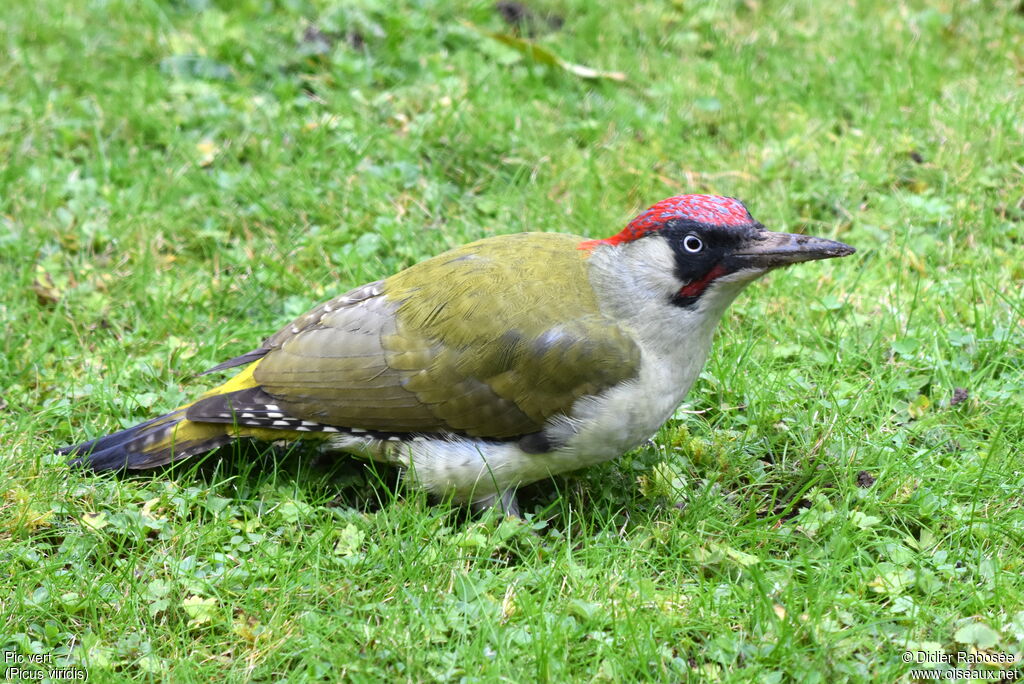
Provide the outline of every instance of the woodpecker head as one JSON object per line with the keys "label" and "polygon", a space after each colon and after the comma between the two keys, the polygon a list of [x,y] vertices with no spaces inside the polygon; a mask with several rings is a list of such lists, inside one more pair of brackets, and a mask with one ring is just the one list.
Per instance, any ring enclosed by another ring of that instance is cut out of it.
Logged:
{"label": "woodpecker head", "polygon": [[608,247],[620,252],[620,258],[633,262],[644,289],[656,296],[661,296],[675,307],[692,310],[723,309],[745,285],[773,269],[799,262],[845,256],[854,253],[854,248],[839,242],[803,235],[771,232],[753,218],[741,201],[733,198],[705,195],[682,195],[662,200],[639,215],[619,233],[607,239],[586,241],[580,244],[581,249],[603,252]]}

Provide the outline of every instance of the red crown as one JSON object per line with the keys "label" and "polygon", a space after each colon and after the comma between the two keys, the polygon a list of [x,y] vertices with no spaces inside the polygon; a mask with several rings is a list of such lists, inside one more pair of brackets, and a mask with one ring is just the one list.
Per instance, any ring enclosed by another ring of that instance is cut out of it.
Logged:
{"label": "red crown", "polygon": [[597,244],[617,245],[635,240],[651,232],[659,230],[671,219],[681,219],[714,226],[747,226],[756,223],[743,203],[734,198],[709,195],[681,195],[662,200],[640,214],[619,233],[609,238],[597,240],[589,240],[580,244],[580,248],[591,248]]}

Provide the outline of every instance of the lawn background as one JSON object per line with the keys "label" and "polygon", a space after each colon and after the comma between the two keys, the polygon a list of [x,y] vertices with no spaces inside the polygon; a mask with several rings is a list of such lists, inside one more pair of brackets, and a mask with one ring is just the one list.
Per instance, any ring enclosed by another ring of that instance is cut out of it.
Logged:
{"label": "lawn background", "polygon": [[[0,650],[53,655],[53,664],[86,668],[92,681],[624,681],[889,681],[911,677],[903,652],[1024,651],[1024,292],[1024,6],[1018,0],[979,2],[589,2],[545,0],[499,11],[489,2],[341,0],[43,0],[0,5],[0,495]],[[751,287],[725,317],[712,358],[678,415],[644,448],[606,465],[526,489],[527,522],[474,517],[395,486],[396,473],[302,449],[238,446],[206,461],[133,478],[97,477],[68,469],[52,448],[112,431],[174,407],[216,380],[194,375],[254,344],[320,300],[472,239],[528,229],[608,236],[650,203],[682,191],[738,195],[769,228],[838,238],[859,248],[854,258],[791,268]],[[490,35],[518,36],[551,51],[530,54]],[[573,63],[625,76],[583,79]]]}

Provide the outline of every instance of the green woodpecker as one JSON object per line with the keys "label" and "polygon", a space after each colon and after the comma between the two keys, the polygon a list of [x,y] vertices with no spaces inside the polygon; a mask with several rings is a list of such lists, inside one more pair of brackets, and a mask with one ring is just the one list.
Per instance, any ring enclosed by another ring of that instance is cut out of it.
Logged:
{"label": "green woodpecker", "polygon": [[594,240],[565,234],[527,233],[491,237],[462,246],[324,302],[264,341],[258,348],[214,367],[213,371],[245,366],[234,378],[167,414],[122,431],[61,450],[96,470],[150,468],[205,452],[238,438],[320,440],[329,448],[400,466],[417,485],[433,494],[485,506],[501,501],[508,512],[516,512],[514,493],[518,486],[613,458],[647,440],[672,415],[699,374],[709,352],[714,330],[725,309],[745,286],[772,269],[794,263],[850,255],[855,249],[843,243],[800,235],[768,232],[736,198],[684,194],[655,204],[611,238]]}

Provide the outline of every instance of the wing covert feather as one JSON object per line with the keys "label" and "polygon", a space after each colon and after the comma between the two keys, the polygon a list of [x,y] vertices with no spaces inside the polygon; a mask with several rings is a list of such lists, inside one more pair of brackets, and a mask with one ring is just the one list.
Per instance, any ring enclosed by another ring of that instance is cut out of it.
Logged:
{"label": "wing covert feather", "polygon": [[[253,371],[256,382],[292,416],[335,425],[393,432],[459,432],[480,437],[509,438],[540,431],[551,416],[568,412],[579,396],[598,393],[637,374],[641,354],[629,334],[600,311],[586,277],[585,254],[574,247],[582,238],[551,234],[528,234],[493,238],[466,245],[324,303],[266,341],[267,352]],[[529,272],[527,264],[551,270],[550,276]]]}

